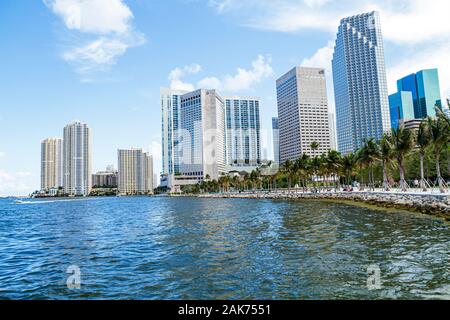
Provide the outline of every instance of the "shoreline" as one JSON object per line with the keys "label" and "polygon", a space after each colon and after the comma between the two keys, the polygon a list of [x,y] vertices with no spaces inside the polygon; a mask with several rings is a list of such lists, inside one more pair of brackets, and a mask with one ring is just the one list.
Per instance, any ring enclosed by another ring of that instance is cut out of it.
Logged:
{"label": "shoreline", "polygon": [[315,200],[330,201],[351,204],[364,204],[380,208],[402,210],[438,217],[450,222],[450,196],[446,194],[430,194],[379,192],[357,192],[347,193],[339,192],[317,193],[302,193],[298,191],[279,191],[277,192],[235,193],[225,194],[211,194],[193,195],[199,198],[224,198],[247,199],[287,200]]}

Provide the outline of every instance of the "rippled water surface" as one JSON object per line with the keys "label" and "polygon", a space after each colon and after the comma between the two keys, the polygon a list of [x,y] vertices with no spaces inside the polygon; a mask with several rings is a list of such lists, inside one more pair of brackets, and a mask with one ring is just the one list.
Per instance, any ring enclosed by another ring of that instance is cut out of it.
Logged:
{"label": "rippled water surface", "polygon": [[[9,199],[0,199],[0,299],[248,299],[334,299],[431,298],[450,299],[450,225],[441,220],[404,212],[384,212],[355,206],[325,202],[296,202],[234,199],[143,198],[106,198],[66,201],[33,201],[18,205]],[[377,264],[381,270],[382,290],[367,290],[367,267]],[[72,265],[80,266],[81,274],[81,290],[67,289],[67,268]]]}

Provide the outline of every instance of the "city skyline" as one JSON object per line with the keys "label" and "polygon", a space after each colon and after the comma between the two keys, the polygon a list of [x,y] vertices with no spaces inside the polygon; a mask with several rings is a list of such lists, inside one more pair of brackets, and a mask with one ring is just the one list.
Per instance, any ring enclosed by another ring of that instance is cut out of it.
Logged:
{"label": "city skyline", "polygon": [[[225,95],[261,96],[262,129],[270,133],[271,118],[277,116],[274,80],[296,65],[305,65],[325,68],[327,73],[328,101],[333,112],[329,63],[331,48],[339,22],[335,18],[312,25],[295,25],[296,19],[287,17],[282,24],[263,27],[251,13],[250,6],[258,6],[259,19],[270,14],[279,15],[281,10],[269,10],[270,4],[242,4],[242,8],[237,14],[235,1],[222,2],[218,1],[187,3],[180,1],[167,4],[156,3],[146,4],[135,1],[117,1],[119,10],[125,11],[125,18],[103,19],[94,22],[83,20],[71,25],[71,17],[62,6],[54,6],[58,1],[37,2],[25,4],[10,2],[0,4],[4,27],[0,32],[9,43],[16,43],[1,53],[3,61],[9,61],[1,81],[0,104],[7,107],[2,109],[0,135],[8,138],[14,130],[22,130],[17,139],[2,139],[0,146],[0,195],[25,195],[39,188],[39,161],[40,155],[39,144],[44,138],[59,135],[61,126],[79,118],[94,128],[93,171],[101,170],[115,158],[114,154],[117,149],[131,144],[145,146],[155,157],[155,172],[160,172],[161,146],[159,88],[167,85],[176,88],[193,89],[204,87],[217,89]],[[448,31],[445,26],[428,27],[437,17],[429,18],[431,9],[420,10],[426,2],[413,0],[403,11],[403,19],[422,17],[422,30],[412,39],[393,23],[397,18],[395,5],[386,9],[382,8],[385,1],[368,1],[380,10],[385,44],[389,94],[396,92],[396,81],[402,77],[422,69],[439,68],[441,80],[441,95],[443,100],[450,95],[449,69],[443,58],[448,52],[445,42]],[[161,55],[156,52],[171,40],[168,29],[158,34],[164,12],[174,12],[178,23],[201,16],[205,18],[210,27],[206,32],[214,37],[222,49],[202,53],[197,50],[177,51],[187,41],[195,47],[199,40],[187,36],[203,29],[201,25],[185,28],[186,40],[181,39]],[[340,18],[348,16],[345,11],[356,14],[368,11],[366,7],[358,4],[349,11],[350,1],[343,5],[346,10],[339,10],[331,2],[306,8],[305,13],[328,16],[331,12]],[[427,34],[439,40],[437,53],[424,53]],[[226,43],[245,46],[245,52],[232,57],[223,48]],[[8,28],[19,17],[27,19],[33,27],[18,26],[14,29]],[[433,12],[439,15],[448,8],[448,2],[438,1]],[[272,155],[270,134],[262,147]],[[97,56],[99,47],[108,49],[103,56]],[[77,38],[82,43],[70,43],[67,39]],[[271,44],[264,40],[271,33]],[[280,8],[290,1],[280,1]],[[242,27],[246,20],[251,27]],[[15,86],[20,79],[20,91]],[[308,34],[308,30],[313,30],[314,37]]]}

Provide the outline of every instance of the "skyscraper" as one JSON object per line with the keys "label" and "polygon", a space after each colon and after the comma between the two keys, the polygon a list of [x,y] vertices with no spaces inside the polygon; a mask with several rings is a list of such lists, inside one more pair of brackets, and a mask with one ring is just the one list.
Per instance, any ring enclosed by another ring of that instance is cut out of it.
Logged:
{"label": "skyscraper", "polygon": [[438,71],[437,69],[431,69],[427,70],[423,70],[405,77],[397,81],[397,87],[399,92],[404,91],[411,92],[414,108],[414,115],[416,119],[422,119],[428,116],[432,117],[436,116],[435,106],[437,105],[442,106],[442,102],[441,98]]}
{"label": "skyscraper", "polygon": [[141,149],[118,149],[118,165],[119,169],[118,174],[118,183],[119,193],[125,195],[130,195],[149,194],[153,193],[153,157]]}
{"label": "skyscraper", "polygon": [[180,172],[178,155],[179,143],[178,136],[180,132],[180,128],[181,96],[189,92],[183,91],[166,88],[161,88],[160,92],[161,96],[162,131],[162,172],[164,175],[173,174],[179,174]]}
{"label": "skyscraper", "polygon": [[413,98],[411,92],[402,91],[391,95],[389,97],[390,112],[391,126],[394,129],[398,129],[403,122],[407,121],[415,119],[414,107],[413,102]]}
{"label": "skyscraper", "polygon": [[209,178],[217,180],[221,174],[225,173],[226,151],[225,101],[215,90],[207,90],[201,89],[181,96],[180,127],[180,134],[179,139],[181,148],[179,148],[178,152],[180,171],[182,175],[194,177],[201,179]]}
{"label": "skyscraper", "polygon": [[278,166],[280,163],[280,158],[279,133],[279,129],[278,118],[274,117],[272,119],[272,125],[273,145],[274,161]]}
{"label": "skyscraper", "polygon": [[91,130],[87,125],[79,122],[75,122],[66,126],[64,129],[63,165],[64,181],[64,189],[66,194],[76,196],[89,196],[91,189],[91,181],[92,177],[91,172],[92,164],[91,149]]}
{"label": "skyscraper", "polygon": [[[295,67],[287,73],[277,80],[278,119],[279,129],[280,151],[280,162],[283,163],[289,160],[295,160],[300,157],[303,153],[313,156],[328,152],[331,148],[329,117],[325,73],[324,69],[317,68]],[[315,142],[320,145],[316,150],[310,146]]]}
{"label": "skyscraper", "polygon": [[227,164],[235,166],[256,166],[261,163],[261,144],[260,121],[260,98],[225,97],[226,113],[226,138]]}
{"label": "skyscraper", "polygon": [[384,133],[390,131],[390,121],[386,75],[383,40],[381,30],[380,18],[378,12],[371,12],[342,19],[339,28],[332,62],[336,108],[338,144],[339,151],[345,154],[355,151],[363,145],[364,139],[369,138],[381,139]]}
{"label": "skyscraper", "polygon": [[59,138],[48,138],[41,143],[41,190],[48,190],[54,188],[58,188],[63,186],[63,139]]}

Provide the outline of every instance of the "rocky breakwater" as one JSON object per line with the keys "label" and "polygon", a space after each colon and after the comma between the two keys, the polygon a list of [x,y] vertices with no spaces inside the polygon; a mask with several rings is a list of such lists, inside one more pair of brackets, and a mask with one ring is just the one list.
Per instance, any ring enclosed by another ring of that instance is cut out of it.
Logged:
{"label": "rocky breakwater", "polygon": [[450,222],[450,195],[432,194],[402,193],[384,192],[350,192],[304,193],[296,191],[289,192],[284,191],[282,192],[254,192],[225,194],[207,195],[202,197],[238,198],[265,199],[271,199],[275,200],[280,199],[302,199],[306,200],[310,199],[321,200],[348,201],[368,204],[386,208],[408,210],[444,218]]}

